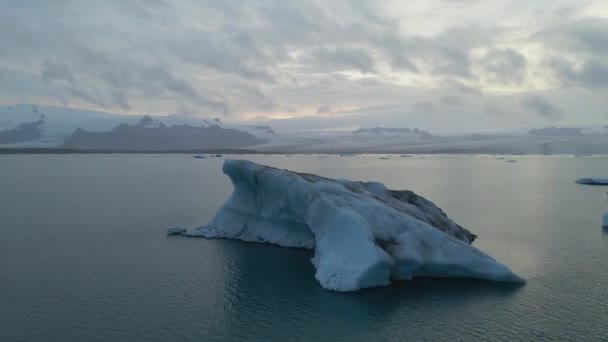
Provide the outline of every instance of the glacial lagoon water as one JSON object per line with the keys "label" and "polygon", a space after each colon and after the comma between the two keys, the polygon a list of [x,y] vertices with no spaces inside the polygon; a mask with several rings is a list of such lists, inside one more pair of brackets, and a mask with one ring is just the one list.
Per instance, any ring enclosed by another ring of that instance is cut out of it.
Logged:
{"label": "glacial lagoon water", "polygon": [[394,189],[411,189],[435,202],[453,219],[479,236],[474,244],[528,280],[524,287],[469,280],[443,279],[419,279],[353,293],[336,293],[323,290],[315,280],[309,251],[230,241],[165,236],[165,228],[174,225],[193,227],[206,223],[232,191],[230,181],[221,174],[222,158],[193,159],[191,155],[0,155],[0,341],[456,341],[486,340],[497,341],[599,341],[608,339],[608,233],[601,229],[601,217],[608,209],[606,188],[574,184],[577,178],[608,176],[608,157],[516,156],[513,164],[492,156],[422,156],[381,158],[375,154],[350,157],[305,155],[283,156],[226,156],[329,177],[379,181]]}

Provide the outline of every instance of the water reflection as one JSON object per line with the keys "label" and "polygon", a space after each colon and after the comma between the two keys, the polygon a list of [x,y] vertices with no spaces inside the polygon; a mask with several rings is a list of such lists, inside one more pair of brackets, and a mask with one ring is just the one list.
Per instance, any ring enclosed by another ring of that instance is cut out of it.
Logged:
{"label": "water reflection", "polygon": [[412,281],[400,281],[388,286],[347,293],[338,293],[322,289],[314,278],[314,269],[310,261],[312,251],[294,249],[224,240],[216,240],[224,252],[223,258],[228,260],[229,276],[225,285],[228,289],[225,299],[222,323],[230,326],[229,338],[237,340],[252,336],[260,336],[277,340],[289,339],[294,331],[306,331],[306,338],[312,340],[331,337],[343,340],[366,340],[397,325],[407,330],[407,326],[422,323],[414,318],[404,322],[399,318],[404,312],[415,316],[417,310],[424,307],[424,320],[446,320],[452,315],[460,315],[453,308],[474,305],[478,302],[499,302],[509,298],[519,289],[518,285],[459,279],[416,279]]}
{"label": "water reflection", "polygon": [[206,223],[231,192],[230,181],[221,174],[221,158],[197,160],[189,156],[71,155],[67,156],[0,156],[0,203],[0,336],[6,340],[46,341],[51,340],[124,341],[211,340],[343,340],[351,341],[534,340],[542,330],[546,340],[600,341],[606,337],[605,312],[608,306],[606,261],[608,257],[608,235],[599,227],[606,208],[606,188],[577,186],[573,180],[608,170],[608,158],[518,157],[518,163],[508,164],[490,157],[434,156],[380,160],[376,157],[256,156],[240,156],[269,165],[331,177],[380,181],[395,189],[412,189],[436,202],[448,215],[480,236],[474,244],[529,280],[522,288],[478,281],[445,279],[423,279],[347,294],[324,291],[316,282],[308,251],[230,241],[165,237],[164,228],[171,225],[194,227]]}

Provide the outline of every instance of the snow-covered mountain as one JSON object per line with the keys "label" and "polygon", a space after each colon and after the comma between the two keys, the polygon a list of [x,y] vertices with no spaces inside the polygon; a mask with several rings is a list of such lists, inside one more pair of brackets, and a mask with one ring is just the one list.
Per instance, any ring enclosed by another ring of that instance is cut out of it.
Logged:
{"label": "snow-covered mountain", "polygon": [[122,123],[108,131],[94,132],[78,129],[64,141],[63,147],[74,149],[125,151],[136,151],[201,150],[208,149],[241,148],[263,142],[263,140],[250,133],[228,128],[223,128],[216,124],[196,126],[185,124],[167,125],[148,116],[144,116],[139,123],[132,125]]}
{"label": "snow-covered mountain", "polygon": [[8,130],[26,122],[30,122],[38,120],[43,114],[44,121],[40,138],[31,141],[24,145],[41,146],[57,146],[62,144],[64,140],[78,128],[94,131],[99,131],[108,130],[120,123],[136,123],[141,118],[130,116],[113,114],[103,112],[80,109],[61,107],[32,105],[28,104],[18,104],[16,105],[10,105],[0,106],[0,130]]}
{"label": "snow-covered mountain", "polygon": [[[273,129],[272,120],[267,120],[262,124],[255,122],[242,122],[230,117],[224,118],[206,118],[176,114],[150,117],[151,121],[142,123],[148,128],[164,126],[168,127],[183,125],[198,127],[217,127],[228,130],[233,129],[253,135],[258,139],[249,139],[247,145],[240,147],[263,152],[298,153],[320,152],[325,153],[357,153],[362,152],[377,153],[434,153],[563,154],[608,154],[608,127],[604,125],[577,127],[548,127],[518,132],[505,133],[456,135],[450,136],[440,135],[414,128],[384,127],[380,126],[364,127],[349,131],[297,131],[283,132]],[[1,147],[58,147],[63,145],[65,140],[78,130],[91,133],[96,132],[109,132],[120,125],[141,125],[140,121],[144,115],[125,115],[74,108],[21,104],[0,106],[0,132],[6,132],[9,137],[17,133],[22,137],[16,141],[12,138],[0,142]],[[40,136],[21,134],[28,123],[38,122],[44,116],[44,122],[36,126],[40,131]],[[231,145],[230,140],[218,139],[226,142]]]}
{"label": "snow-covered mountain", "polygon": [[[32,139],[12,143],[8,141],[0,142],[4,147],[54,147],[63,145],[64,141],[79,129],[88,132],[100,132],[109,131],[121,124],[134,125],[139,124],[144,115],[126,115],[75,108],[36,105],[28,104],[18,104],[14,105],[0,105],[0,132],[14,130],[21,125],[39,120],[44,115],[44,121],[40,128],[40,136]],[[276,133],[271,127],[265,126],[242,124],[235,122],[225,122],[218,118],[205,118],[176,114],[171,115],[150,117],[151,121],[146,125],[163,125],[167,126],[188,125],[199,127],[211,127],[215,126],[225,129],[234,129],[252,134],[257,137],[266,138],[274,136]]]}
{"label": "snow-covered mountain", "polygon": [[44,117],[45,116],[41,115],[40,119],[35,121],[29,122],[20,123],[15,127],[10,129],[4,130],[0,130],[0,144],[9,144],[22,143],[30,141],[34,141],[40,139],[42,135],[42,128],[44,124]]}

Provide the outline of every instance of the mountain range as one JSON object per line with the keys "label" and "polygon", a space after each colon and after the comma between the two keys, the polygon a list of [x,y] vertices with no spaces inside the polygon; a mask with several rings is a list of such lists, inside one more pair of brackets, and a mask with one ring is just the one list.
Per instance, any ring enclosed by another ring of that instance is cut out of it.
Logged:
{"label": "mountain range", "polygon": [[205,118],[176,114],[155,117],[117,114],[73,108],[20,104],[0,107],[0,147],[5,148],[60,148],[76,150],[147,151],[176,151],[212,149],[232,149],[237,148],[266,153],[473,153],[508,154],[608,154],[608,126],[577,127],[544,127],[517,134],[511,133],[439,135],[416,128],[375,126],[339,131],[277,131],[267,124],[240,122],[232,118]]}

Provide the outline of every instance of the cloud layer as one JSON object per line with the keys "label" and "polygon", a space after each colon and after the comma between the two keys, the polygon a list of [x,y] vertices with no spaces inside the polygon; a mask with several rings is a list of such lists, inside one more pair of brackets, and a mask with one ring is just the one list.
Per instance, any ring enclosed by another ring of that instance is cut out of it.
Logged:
{"label": "cloud layer", "polygon": [[56,1],[4,0],[0,5],[0,89],[0,102],[32,102],[80,106],[124,113],[166,114],[176,112],[206,116],[224,115],[234,120],[287,119],[283,122],[316,121],[320,129],[369,123],[380,125],[418,126],[430,130],[510,128],[548,124],[599,123],[607,119],[605,112],[608,82],[608,4],[596,1],[487,1],[439,0],[424,2],[328,1],[219,1],[163,0]]}

